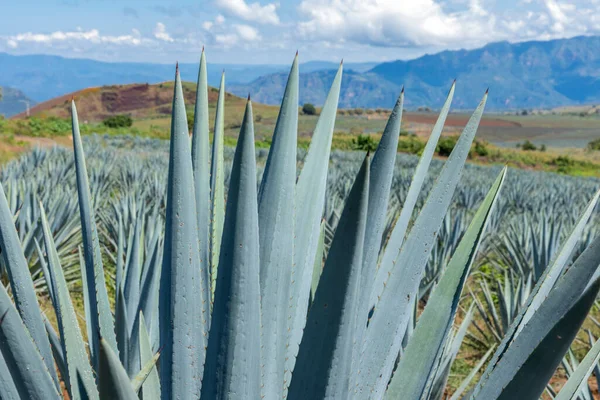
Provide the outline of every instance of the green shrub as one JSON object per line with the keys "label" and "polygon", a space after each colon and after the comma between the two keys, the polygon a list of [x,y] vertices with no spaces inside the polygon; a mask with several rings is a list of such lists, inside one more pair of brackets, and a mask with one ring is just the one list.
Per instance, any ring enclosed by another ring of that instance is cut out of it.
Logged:
{"label": "green shrub", "polygon": [[425,143],[416,137],[411,135],[411,136],[399,138],[398,147],[398,151],[413,154],[420,155],[425,147]]}
{"label": "green shrub", "polygon": [[377,146],[377,142],[369,135],[360,134],[357,138],[352,139],[352,146],[354,150],[360,150],[372,152],[376,150]]}
{"label": "green shrub", "polygon": [[192,133],[194,122],[194,112],[192,111],[188,111],[187,114],[188,130],[190,134]]}
{"label": "green shrub", "polygon": [[111,116],[103,120],[103,125],[110,128],[124,128],[131,127],[133,123],[132,118],[128,115],[121,114],[117,115]]}
{"label": "green shrub", "polygon": [[537,150],[537,148],[533,143],[528,140],[527,140],[521,145],[521,149],[525,151],[533,151]]}
{"label": "green shrub", "polygon": [[354,109],[354,114],[357,115],[362,115],[364,114],[364,110],[361,108],[358,108]]}
{"label": "green shrub", "polygon": [[477,155],[481,157],[485,157],[489,155],[489,150],[486,143],[480,141],[476,141],[475,140],[474,151]]}
{"label": "green shrub", "polygon": [[589,150],[593,150],[597,151],[600,150],[600,138],[598,139],[596,139],[588,143],[588,146],[587,146]]}
{"label": "green shrub", "polygon": [[310,103],[305,103],[302,108],[302,110],[303,114],[308,115],[316,115],[317,113],[316,109],[314,105]]}
{"label": "green shrub", "polygon": [[568,173],[571,167],[575,166],[575,161],[569,157],[567,156],[559,156],[552,160],[552,164],[558,167],[556,172],[563,173]]}
{"label": "green shrub", "polygon": [[439,139],[436,149],[437,154],[444,157],[448,157],[451,153],[455,146],[458,139],[458,137],[454,136],[444,136]]}

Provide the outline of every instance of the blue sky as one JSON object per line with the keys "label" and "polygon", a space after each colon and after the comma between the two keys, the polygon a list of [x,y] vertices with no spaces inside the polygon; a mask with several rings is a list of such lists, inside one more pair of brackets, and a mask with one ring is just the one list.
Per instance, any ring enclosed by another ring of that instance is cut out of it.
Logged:
{"label": "blue sky", "polygon": [[342,58],[352,62],[406,59],[446,49],[475,48],[490,42],[503,40],[518,41],[600,34],[600,0],[562,2],[558,0],[243,0],[19,0],[2,0],[2,23],[0,27],[0,51],[16,54],[53,54],[68,57],[90,58],[107,61],[191,62],[197,60],[202,47],[206,46],[209,61],[217,63],[254,64],[288,64],[298,48],[302,61],[317,60],[338,61]]}

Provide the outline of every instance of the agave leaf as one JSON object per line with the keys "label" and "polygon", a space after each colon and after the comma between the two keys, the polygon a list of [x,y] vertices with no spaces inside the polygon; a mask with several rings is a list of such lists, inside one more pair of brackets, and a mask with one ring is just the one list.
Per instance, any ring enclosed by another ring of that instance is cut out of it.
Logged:
{"label": "agave leaf", "polygon": [[33,238],[34,242],[38,256],[38,259],[41,267],[48,292],[51,301],[54,307],[58,303],[55,295],[55,284],[52,279],[48,270],[48,267],[44,258],[44,255],[38,242],[37,238]]}
{"label": "agave leaf", "polygon": [[375,274],[374,282],[370,288],[369,311],[376,305],[383,291],[391,271],[394,267],[402,247],[408,226],[434,154],[448,114],[453,97],[455,88],[455,83],[453,83],[448,95],[417,165],[407,194],[402,207],[401,213],[395,225],[383,254],[380,266]]}
{"label": "agave leaf", "polygon": [[[87,290],[83,290],[84,311],[85,315],[86,328],[88,343],[92,342],[92,337],[94,333],[90,315],[91,313],[91,308],[90,303],[89,294]],[[83,249],[78,245],[78,253],[80,270],[81,274],[82,284],[82,288],[86,288],[88,284],[88,281],[86,273],[85,263],[83,255]],[[118,304],[117,304],[115,308],[118,308]]]}
{"label": "agave leaf", "polygon": [[434,400],[441,400],[443,396],[444,392],[450,372],[451,367],[458,354],[461,345],[468,331],[468,329],[472,322],[473,316],[473,306],[471,305],[464,319],[461,323],[455,335],[449,339],[441,358],[435,368],[428,383],[431,388],[429,391],[429,399]]}
{"label": "agave leaf", "polygon": [[403,89],[389,118],[378,146],[373,156],[370,173],[371,181],[369,197],[369,206],[363,258],[362,279],[363,285],[357,322],[359,329],[365,329],[367,319],[370,309],[368,303],[376,271],[379,252],[381,248],[382,236],[384,231],[392,181],[394,173],[398,142],[401,126],[404,97]]}
{"label": "agave leaf", "polygon": [[532,299],[524,309],[523,318],[517,329],[516,336],[520,333],[524,326],[531,318],[537,309],[544,300],[556,282],[567,266],[576,245],[579,240],[588,221],[600,198],[600,190],[598,190],[588,204],[569,236],[562,245],[550,267],[546,268],[539,280],[537,281],[542,283],[537,285],[530,297]]}
{"label": "agave leaf", "polygon": [[[548,381],[567,350],[592,304],[598,290],[598,278],[593,286],[583,293],[588,283],[600,264],[600,237],[597,237],[573,264],[558,280],[546,299],[539,307],[519,335],[515,337],[509,332],[506,336],[513,336],[511,346],[500,346],[474,392],[474,399],[507,398],[537,398],[543,391]],[[512,333],[518,324],[516,320],[511,327]],[[522,384],[521,389],[516,386],[517,382]],[[542,350],[549,353],[543,355]]]}
{"label": "agave leaf", "polygon": [[129,317],[127,313],[126,303],[123,292],[123,288],[117,288],[117,301],[115,313],[116,324],[115,322],[117,341],[119,348],[119,357],[124,367],[129,371],[128,364],[130,357],[129,353],[130,347]]}
{"label": "agave leaf", "polygon": [[0,353],[0,394],[2,395],[2,399],[9,400],[20,400],[19,393],[11,375],[9,368],[5,361],[1,352]]}
{"label": "agave leaf", "polygon": [[[117,256],[116,265],[115,286],[116,288],[123,287],[124,282],[123,275],[124,266],[123,265],[124,243],[124,235],[123,224],[121,216],[119,214],[118,221]],[[118,294],[118,290],[115,290],[115,304]]]}
{"label": "agave leaf", "polygon": [[492,186],[483,202],[479,208],[453,255],[439,282],[433,291],[424,310],[419,319],[412,337],[404,351],[387,391],[387,398],[420,398],[428,392],[427,383],[435,370],[435,366],[442,355],[444,343],[453,324],[463,287],[468,276],[486,227],[488,219],[496,202],[506,174],[506,168],[504,168]]}
{"label": "agave leaf", "polygon": [[263,398],[282,398],[286,350],[287,319],[290,295],[289,291],[294,249],[294,200],[295,194],[298,112],[298,56],[293,62],[284,94],[261,184],[258,199],[258,210],[260,253],[260,281],[262,318],[261,341],[261,365],[263,365],[262,394]]}
{"label": "agave leaf", "polygon": [[353,354],[356,350],[355,342],[361,343],[359,335],[362,331],[355,328],[357,313],[359,307],[361,282],[361,274],[369,198],[369,168],[370,160],[368,154],[357,176],[341,216],[312,305],[308,314],[307,321],[287,399],[348,399],[354,388],[352,369]]}
{"label": "agave leaf", "polygon": [[569,400],[577,398],[577,394],[579,393],[583,385],[585,385],[589,377],[600,359],[600,340],[597,340],[581,362],[570,376],[567,382],[560,391],[555,400]]}
{"label": "agave leaf", "polygon": [[479,361],[472,369],[469,374],[462,382],[453,394],[450,400],[460,400],[462,395],[478,372],[483,366],[492,353],[493,349],[489,349]]}
{"label": "agave leaf", "polygon": [[294,260],[290,285],[290,299],[288,321],[288,336],[286,362],[284,380],[284,396],[290,381],[301,339],[306,319],[315,256],[317,249],[326,191],[327,175],[331,146],[343,71],[344,66],[340,65],[320,115],[312,137],[311,144],[296,186],[294,231],[295,235]]}
{"label": "agave leaf", "polygon": [[211,281],[212,299],[214,296],[215,284],[216,280],[225,214],[224,173],[224,109],[225,87],[225,74],[223,73],[221,79],[217,104],[214,131],[211,162],[211,172],[210,181],[211,187],[211,230],[210,235]]}
{"label": "agave leaf", "polygon": [[311,290],[310,303],[312,304],[320,278],[323,268],[323,261],[325,257],[325,227],[326,223],[324,219],[321,223],[320,233],[316,255],[314,264],[312,277]]}
{"label": "agave leaf", "polygon": [[[362,397],[371,395],[376,398],[381,397],[391,376],[394,364],[401,347],[402,340],[409,318],[413,298],[417,295],[420,282],[428,259],[439,229],[452,198],[482,115],[487,98],[487,92],[464,129],[450,156],[444,165],[413,227],[396,259],[391,260],[397,267],[381,266],[390,272],[385,288],[376,307],[365,335],[361,365],[362,376],[360,380],[359,391]],[[396,316],[392,322],[389,318],[390,314]]]}
{"label": "agave leaf", "polygon": [[61,376],[65,381],[68,376],[68,371],[65,358],[61,340],[49,321],[44,315],[44,321],[46,329],[49,339],[53,353],[54,359]]}
{"label": "agave leaf", "polygon": [[139,400],[131,384],[127,373],[121,364],[118,357],[107,342],[102,337],[99,341],[100,343],[98,381],[98,386],[100,390],[100,399],[127,400]]}
{"label": "agave leaf", "polygon": [[361,277],[369,195],[369,168],[370,160],[368,154],[357,176],[341,216],[339,224],[331,246],[314,300],[309,312],[287,399],[348,399],[354,388],[352,369],[356,342],[360,343],[359,335],[363,331],[355,329],[357,311],[360,299]]}
{"label": "agave leaf", "polygon": [[35,400],[60,399],[55,383],[42,359],[38,350],[12,303],[4,286],[0,283],[0,351],[21,398]]}
{"label": "agave leaf", "polygon": [[[201,56],[197,86],[192,143],[192,160],[194,175],[194,182],[197,211],[198,238],[200,245],[200,256],[202,272],[204,299],[211,298],[210,244],[209,239],[211,200],[210,170],[209,139],[209,112],[207,70],[204,49]],[[208,332],[210,312],[203,316],[205,323],[205,330]]]}
{"label": "agave leaf", "polygon": [[232,166],[224,228],[215,293],[201,397],[209,399],[260,399],[260,328],[261,324],[260,309],[258,219],[256,184],[256,168],[254,142],[253,120],[251,102],[248,100]]}
{"label": "agave leaf", "polygon": [[[142,396],[144,400],[160,400],[160,382],[156,364],[159,354],[153,355],[149,337],[146,328],[146,323],[143,316],[143,313],[140,313],[140,332],[139,340],[140,346],[141,364],[145,366],[139,374],[145,373],[149,364],[151,366],[146,376],[141,384],[142,392]],[[134,386],[134,391],[139,392],[139,387],[136,391]]]}
{"label": "agave leaf", "polygon": [[[83,245],[86,273],[88,284],[86,288],[88,295],[90,307],[90,322],[93,332],[99,332],[112,348],[114,352],[118,353],[113,316],[110,307],[106,286],[94,211],[92,204],[87,172],[76,107],[72,100],[72,129],[78,198],[83,240]],[[95,333],[90,339],[90,352],[93,366],[96,370],[98,366],[97,354],[99,347],[99,337]]]}
{"label": "agave leaf", "polygon": [[[140,297],[140,277],[141,273],[140,268],[140,245],[144,245],[140,241],[142,219],[140,215],[136,219],[131,253],[126,271],[123,294],[124,294],[125,305],[128,316],[135,316]],[[130,331],[133,327],[133,317],[128,322],[130,326],[128,328]]]}
{"label": "agave leaf", "polygon": [[161,274],[159,300],[160,326],[160,341],[163,351],[160,361],[161,389],[163,399],[199,398],[204,361],[205,333],[202,317],[207,313],[207,303],[203,297],[202,288],[201,264],[199,252],[194,184],[190,145],[183,93],[179,72],[176,71],[171,132],[169,169],[167,188],[167,203],[165,217],[164,255]]}
{"label": "agave leaf", "polygon": [[[50,344],[46,332],[41,312],[39,308],[31,276],[13,220],[1,183],[0,185],[0,253],[7,271],[15,305],[23,322],[42,358],[57,388],[59,384],[54,365]],[[0,309],[0,313],[4,313],[5,309]]]}
{"label": "agave leaf", "polygon": [[[554,262],[547,268],[539,279],[526,303],[511,324],[508,331],[505,335],[481,378],[480,382],[486,381],[494,367],[507,348],[512,342],[515,336],[522,330],[525,325],[524,317],[534,302],[534,300],[537,304],[537,309],[545,299],[560,275],[559,271],[564,270],[588,220],[597,203],[600,190],[591,200],[579,219],[575,227],[557,254]],[[551,280],[556,280],[552,285],[544,283],[549,275]],[[596,270],[596,274],[591,279],[587,278],[586,282],[593,282],[598,275]],[[531,316],[535,313],[530,312]]]}
{"label": "agave leaf", "polygon": [[80,373],[81,381],[86,390],[88,396],[92,399],[98,399],[98,393],[94,376],[88,357],[76,314],[69,293],[67,285],[51,231],[48,223],[43,205],[39,203],[45,248],[48,258],[48,267],[55,282],[58,304],[60,329],[67,373],[65,378],[70,395],[73,400],[78,400],[84,398],[80,392],[80,384],[73,379]]}

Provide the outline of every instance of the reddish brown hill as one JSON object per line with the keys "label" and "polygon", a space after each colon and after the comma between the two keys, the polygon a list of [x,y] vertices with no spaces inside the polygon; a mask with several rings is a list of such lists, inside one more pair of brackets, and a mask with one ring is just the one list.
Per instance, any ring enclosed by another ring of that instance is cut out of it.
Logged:
{"label": "reddish brown hill", "polygon": [[[30,110],[31,116],[68,118],[70,114],[70,99],[75,98],[79,114],[84,116],[89,121],[100,121],[109,116],[119,114],[127,114],[137,119],[166,116],[171,114],[173,90],[173,82],[167,82],[158,84],[139,84],[117,85],[89,88],[55,98],[37,105]],[[195,100],[195,85],[184,81],[183,88],[186,104],[193,104]],[[219,92],[212,87],[209,93],[209,103],[215,103]],[[227,101],[239,99],[241,103],[244,100],[227,93]],[[15,119],[26,118],[25,112],[12,117]]]}

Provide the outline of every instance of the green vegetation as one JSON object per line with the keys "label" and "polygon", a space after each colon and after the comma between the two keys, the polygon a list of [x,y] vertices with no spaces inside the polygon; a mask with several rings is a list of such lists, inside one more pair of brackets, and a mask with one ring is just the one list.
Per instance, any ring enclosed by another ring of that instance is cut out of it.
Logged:
{"label": "green vegetation", "polygon": [[371,152],[375,150],[377,146],[377,144],[373,138],[369,135],[364,135],[360,134],[356,139],[353,139],[353,149],[356,150],[368,151]]}
{"label": "green vegetation", "polygon": [[133,119],[128,115],[121,114],[117,115],[111,116],[103,120],[103,125],[104,125],[110,128],[127,128],[133,126]]}
{"label": "green vegetation", "polygon": [[588,148],[589,150],[598,151],[600,150],[600,138],[599,138],[588,143]]}
{"label": "green vegetation", "polygon": [[310,103],[306,103],[302,106],[302,110],[303,114],[308,115],[316,115],[317,113],[317,111],[314,105]]}

